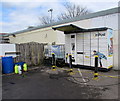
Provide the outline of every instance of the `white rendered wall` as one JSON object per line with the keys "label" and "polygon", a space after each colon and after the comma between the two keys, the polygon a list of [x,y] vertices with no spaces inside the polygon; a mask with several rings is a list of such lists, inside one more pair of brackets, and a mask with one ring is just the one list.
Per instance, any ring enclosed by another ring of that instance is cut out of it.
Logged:
{"label": "white rendered wall", "polygon": [[0,56],[11,56],[15,57],[17,55],[5,55],[6,52],[16,52],[16,49],[15,44],[0,44]]}

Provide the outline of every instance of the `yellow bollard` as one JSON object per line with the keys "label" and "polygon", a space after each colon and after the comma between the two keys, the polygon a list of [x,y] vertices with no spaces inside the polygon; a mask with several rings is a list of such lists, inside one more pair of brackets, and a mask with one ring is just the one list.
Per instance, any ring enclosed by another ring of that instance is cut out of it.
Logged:
{"label": "yellow bollard", "polygon": [[14,70],[15,70],[15,74],[18,74],[18,65],[15,65]]}
{"label": "yellow bollard", "polygon": [[56,66],[52,66],[52,70],[55,71],[56,70]]}
{"label": "yellow bollard", "polygon": [[56,63],[55,59],[55,55],[56,54],[52,53],[52,70],[55,71],[56,70],[56,66],[55,63],[56,65],[55,61]]}
{"label": "yellow bollard", "polygon": [[27,71],[27,64],[25,62],[23,65],[23,70],[26,71]]}
{"label": "yellow bollard", "polygon": [[95,59],[95,67],[94,74],[94,78],[92,79],[97,80],[98,78],[98,56],[96,54]]}

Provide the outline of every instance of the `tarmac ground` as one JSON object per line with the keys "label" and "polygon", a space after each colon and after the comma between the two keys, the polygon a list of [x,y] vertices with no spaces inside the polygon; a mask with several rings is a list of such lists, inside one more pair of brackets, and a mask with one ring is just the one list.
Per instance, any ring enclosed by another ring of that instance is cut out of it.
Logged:
{"label": "tarmac ground", "polygon": [[5,75],[2,76],[2,99],[113,99],[112,101],[116,99],[118,99],[118,87],[120,83],[118,79],[119,79],[118,71],[110,70],[112,71],[106,72],[98,72],[98,79],[95,80],[94,77],[94,71],[90,70],[75,68],[73,68],[73,72],[68,72],[69,70],[70,69],[66,67],[62,68],[56,68],[56,70],[52,70],[51,68],[46,66],[41,66],[43,67],[37,67],[26,72],[21,75],[17,74]]}

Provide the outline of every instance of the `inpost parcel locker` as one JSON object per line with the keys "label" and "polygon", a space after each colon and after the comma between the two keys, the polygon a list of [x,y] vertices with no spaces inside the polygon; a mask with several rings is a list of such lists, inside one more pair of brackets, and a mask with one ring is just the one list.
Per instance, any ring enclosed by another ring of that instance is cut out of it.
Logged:
{"label": "inpost parcel locker", "polygon": [[[94,62],[95,58],[93,54],[93,52],[94,50],[98,52],[107,58],[108,59],[101,58],[103,59],[99,59],[99,62],[101,61],[102,65],[102,67],[100,67],[100,63],[98,63],[98,66],[101,68],[106,69],[110,69],[113,65],[113,33],[112,29],[107,28],[105,27],[101,28],[87,29],[80,28],[74,25],[70,24],[71,25],[67,25],[53,28],[55,30],[63,31],[65,35],[65,54],[72,54],[72,64],[77,65],[81,65],[94,67]],[[67,58],[66,63],[69,63],[69,58]]]}

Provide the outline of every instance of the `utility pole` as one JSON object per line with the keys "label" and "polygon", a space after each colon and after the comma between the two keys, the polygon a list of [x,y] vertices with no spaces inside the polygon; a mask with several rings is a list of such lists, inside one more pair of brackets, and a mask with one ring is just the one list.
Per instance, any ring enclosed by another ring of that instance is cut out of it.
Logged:
{"label": "utility pole", "polygon": [[50,23],[52,22],[52,13],[53,9],[49,9],[48,12],[51,12],[51,16]]}

